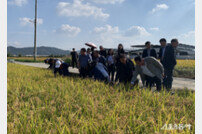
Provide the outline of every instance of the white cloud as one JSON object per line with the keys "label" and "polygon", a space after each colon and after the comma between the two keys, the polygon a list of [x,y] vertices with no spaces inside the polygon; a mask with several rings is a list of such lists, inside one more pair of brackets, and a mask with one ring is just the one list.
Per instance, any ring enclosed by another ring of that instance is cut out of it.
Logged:
{"label": "white cloud", "polygon": [[109,47],[113,47],[113,44],[118,44],[115,42],[119,41],[119,40],[121,36],[121,34],[118,27],[117,26],[105,25],[106,26],[99,27],[95,27],[91,33],[92,35],[93,42],[95,42],[95,44],[99,45],[103,45]]}
{"label": "white cloud", "polygon": [[81,31],[81,29],[79,27],[71,26],[67,24],[63,24],[59,29],[54,31],[55,32],[59,33],[64,34],[70,37],[74,37],[78,35]]}
{"label": "white cloud", "polygon": [[114,45],[121,43],[123,43],[125,47],[129,48],[130,46],[131,45],[140,43],[141,44],[142,42],[147,40],[151,37],[149,32],[147,32],[145,28],[140,26],[133,26],[129,28],[126,30],[121,31],[118,27],[114,27],[109,25],[106,25],[102,27],[95,27],[93,31],[92,33],[91,31],[93,41],[91,41],[98,45],[102,45],[106,47],[114,47]]}
{"label": "white cloud", "polygon": [[189,31],[189,32],[182,34],[178,36],[177,37],[179,41],[179,42],[184,43],[191,45],[195,45],[195,31]]}
{"label": "white cloud", "polygon": [[103,4],[114,4],[119,3],[119,4],[124,2],[126,0],[90,0],[93,2]]}
{"label": "white cloud", "polygon": [[151,34],[148,32],[147,31],[144,27],[138,26],[133,26],[131,27],[126,31],[124,35],[127,37],[132,37],[133,36],[137,37],[144,36],[148,36]]}
{"label": "white cloud", "polygon": [[189,31],[188,33],[182,34],[181,33],[180,37],[187,38],[194,37],[195,35],[195,31]]}
{"label": "white cloud", "polygon": [[72,4],[67,2],[59,2],[57,6],[57,10],[59,15],[61,16],[72,17],[76,17],[85,16],[87,17],[92,16],[97,19],[97,18],[106,20],[110,15],[105,13],[103,13],[103,9],[101,8],[99,8],[90,4],[91,3],[87,3],[85,4],[81,2],[84,0],[74,0]]}
{"label": "white cloud", "polygon": [[27,0],[12,0],[8,1],[8,4],[11,5],[22,6],[26,4],[27,4]]}
{"label": "white cloud", "polygon": [[[29,18],[25,17],[23,18],[19,18],[21,26],[22,25],[23,26],[28,26],[26,25],[33,26],[34,22],[34,19]],[[39,25],[43,24],[43,19],[42,18],[38,18],[37,21],[38,26]]]}
{"label": "white cloud", "polygon": [[159,31],[159,28],[157,27],[152,27],[154,28],[150,28],[150,30],[155,31]]}
{"label": "white cloud", "polygon": [[157,4],[155,8],[152,9],[151,13],[153,14],[157,12],[158,11],[162,10],[166,10],[170,7],[168,5],[164,4]]}
{"label": "white cloud", "polygon": [[10,42],[8,40],[7,45],[7,46],[20,47],[21,45],[18,41]]}
{"label": "white cloud", "polygon": [[113,27],[109,25],[105,25],[104,27],[95,27],[93,31],[94,32],[97,34],[101,34],[106,33],[104,34],[108,33],[113,34],[114,33],[118,33],[119,32],[119,28],[117,27]]}

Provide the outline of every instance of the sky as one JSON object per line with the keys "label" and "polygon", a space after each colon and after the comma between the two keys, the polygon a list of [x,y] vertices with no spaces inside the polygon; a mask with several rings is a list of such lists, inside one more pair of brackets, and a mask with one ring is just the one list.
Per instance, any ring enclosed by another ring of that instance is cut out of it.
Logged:
{"label": "sky", "polygon": [[[49,46],[69,50],[73,48],[80,49],[87,42],[92,42],[98,46],[102,45],[107,48],[117,48],[118,44],[122,43],[125,48],[130,48],[131,45],[141,45],[148,41],[149,41],[153,44],[159,44],[159,38],[166,38],[169,43],[172,38],[178,38],[179,42],[184,44],[195,45],[195,0],[38,0],[37,42],[37,46]],[[8,46],[21,47],[33,47],[34,37],[34,27],[33,22],[35,6],[34,0],[8,0],[7,16],[8,28]]]}

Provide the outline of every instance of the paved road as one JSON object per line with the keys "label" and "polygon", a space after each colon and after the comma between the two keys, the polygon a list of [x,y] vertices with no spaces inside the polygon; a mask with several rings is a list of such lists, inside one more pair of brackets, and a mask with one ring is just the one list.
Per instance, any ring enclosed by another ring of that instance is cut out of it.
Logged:
{"label": "paved road", "polygon": [[[191,90],[195,90],[195,80],[193,79],[184,78],[180,78],[174,77],[173,86],[174,89],[182,89],[186,88]],[[34,63],[18,62],[14,62],[18,64],[30,66],[42,68],[48,68],[49,65],[42,63]],[[71,73],[78,73],[78,69],[77,69],[70,67],[69,70]]]}

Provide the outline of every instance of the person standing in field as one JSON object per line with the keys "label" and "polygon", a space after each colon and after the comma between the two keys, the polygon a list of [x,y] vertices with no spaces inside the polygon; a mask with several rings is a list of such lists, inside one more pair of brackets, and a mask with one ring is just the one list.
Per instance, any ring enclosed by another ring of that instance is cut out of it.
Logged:
{"label": "person standing in field", "polygon": [[158,59],[159,57],[161,64],[163,62],[164,54],[165,54],[165,50],[167,43],[166,39],[165,38],[161,38],[163,39],[159,39],[161,40],[159,41],[161,45],[161,47],[159,51],[159,56]]}
{"label": "person standing in field", "polygon": [[156,85],[156,90],[159,91],[161,90],[161,84],[163,80],[164,70],[163,66],[162,65],[156,58],[152,57],[147,57],[143,59],[139,56],[137,57],[135,57],[136,66],[136,70],[134,72],[133,77],[131,81],[132,86],[137,80],[137,77],[139,73],[144,87],[145,85],[145,81],[147,81],[146,86],[147,87],[151,88],[152,84],[155,83]]}
{"label": "person standing in field", "polygon": [[91,49],[89,47],[87,50],[87,55],[89,56],[90,60],[91,62],[92,60],[92,56]]}
{"label": "person standing in field", "polygon": [[109,49],[107,59],[107,65],[109,76],[110,78],[111,76],[111,82],[115,81],[114,80],[115,66],[115,60],[114,53],[113,49]]}
{"label": "person standing in field", "polygon": [[88,65],[89,57],[86,53],[86,49],[84,48],[82,48],[80,52],[80,53],[78,61],[78,66],[80,74],[81,77],[85,78],[87,75],[88,69],[87,71]]}
{"label": "person standing in field", "polygon": [[57,75],[57,71],[61,76],[62,73],[60,69],[60,67],[62,63],[58,58],[55,63],[54,74],[55,78]]}
{"label": "person standing in field", "polygon": [[102,56],[104,56],[106,58],[107,57],[107,53],[103,46],[98,47],[100,48],[99,54]]}
{"label": "person standing in field", "polygon": [[157,58],[157,54],[154,48],[153,50],[151,47],[151,42],[148,41],[145,43],[146,49],[143,50],[142,57],[143,58],[151,56],[155,58]]}
{"label": "person standing in field", "polygon": [[163,59],[162,62],[163,65],[165,70],[164,73],[165,77],[164,75],[164,85],[165,87],[169,92],[172,88],[173,76],[173,72],[174,68],[177,63],[176,58],[176,49],[178,45],[179,44],[178,39],[172,39],[171,42],[171,44],[166,46]]}
{"label": "person standing in field", "polygon": [[120,43],[118,46],[118,53],[119,57],[121,54],[125,54],[125,51],[122,44]]}
{"label": "person standing in field", "polygon": [[119,83],[123,83],[125,84],[130,83],[133,76],[133,72],[135,69],[134,64],[130,59],[126,58],[127,57],[123,54],[121,54],[120,57],[119,69],[117,73],[119,74],[118,81],[119,79]]}
{"label": "person standing in field", "polygon": [[87,71],[87,76],[92,77],[92,72],[91,74],[92,67],[91,66],[93,59],[92,61],[92,56],[91,49],[89,47],[87,50],[87,56],[89,57]]}
{"label": "person standing in field", "polygon": [[120,62],[120,55],[124,55],[125,53],[125,51],[123,45],[120,43],[118,46],[118,50],[117,54],[115,58],[115,69],[116,73],[115,80],[116,82],[119,78],[119,74],[120,70],[119,72]]}
{"label": "person standing in field", "polygon": [[77,67],[78,54],[77,53],[75,50],[75,48],[73,48],[71,53],[72,59],[72,65],[73,69],[75,67]]}

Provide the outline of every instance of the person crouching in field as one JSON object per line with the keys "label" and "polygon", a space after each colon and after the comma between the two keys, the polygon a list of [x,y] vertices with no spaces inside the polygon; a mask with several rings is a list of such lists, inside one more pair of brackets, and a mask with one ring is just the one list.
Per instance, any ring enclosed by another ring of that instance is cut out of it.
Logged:
{"label": "person crouching in field", "polygon": [[81,77],[85,78],[87,75],[88,69],[87,71],[88,66],[88,62],[90,58],[89,57],[86,53],[86,49],[84,48],[83,47],[80,51],[79,59],[78,60],[78,64],[80,75]]}
{"label": "person crouching in field", "polygon": [[92,68],[91,73],[93,77],[94,75],[94,79],[97,80],[108,82],[110,82],[108,71],[106,65],[106,59],[104,58],[105,57],[100,55],[98,50],[94,50],[93,56],[94,58],[92,64]]}
{"label": "person crouching in field", "polygon": [[60,67],[62,63],[58,58],[55,63],[54,74],[55,78],[57,74],[57,71],[61,76],[62,72],[61,70]]}
{"label": "person crouching in field", "polygon": [[49,69],[54,69],[55,67],[54,66],[55,64],[55,60],[51,58],[47,59],[45,59],[44,62],[45,64],[49,64],[48,70]]}
{"label": "person crouching in field", "polygon": [[176,58],[176,49],[178,45],[179,44],[177,39],[172,39],[171,41],[171,45],[167,45],[165,49],[164,56],[162,60],[162,64],[163,64],[165,70],[164,75],[165,73],[164,81],[164,85],[168,92],[170,89],[171,91],[173,79],[173,72],[174,68],[177,63]]}
{"label": "person crouching in field", "polygon": [[69,76],[70,74],[68,68],[69,68],[69,64],[67,63],[62,63],[60,67],[61,72],[62,70],[62,75],[65,76]]}
{"label": "person crouching in field", "polygon": [[102,63],[105,67],[106,65],[106,58],[104,56],[100,55],[98,50],[94,50],[93,57],[93,62],[94,60],[97,64],[97,62]]}
{"label": "person crouching in field", "polygon": [[147,57],[143,59],[139,56],[137,57],[135,57],[136,66],[136,70],[134,72],[133,77],[131,81],[131,84],[135,84],[134,83],[137,79],[138,74],[140,74],[141,79],[144,87],[145,85],[145,80],[149,81],[148,82],[146,86],[150,88],[151,88],[152,83],[155,83],[157,91],[160,91],[161,89],[161,83],[163,80],[164,73],[164,69],[162,65],[156,58],[152,57]]}
{"label": "person crouching in field", "polygon": [[130,83],[133,75],[133,70],[134,72],[135,68],[133,63],[130,59],[126,58],[127,57],[123,54],[121,54],[119,58],[120,58],[120,62],[118,67],[120,68],[117,70],[117,72],[119,75],[118,74],[118,79],[120,83],[124,83],[125,84]]}

